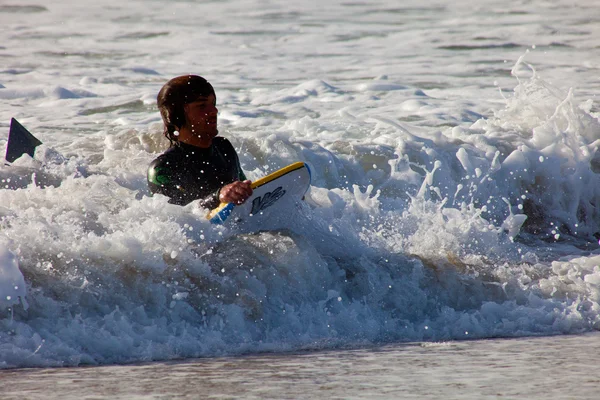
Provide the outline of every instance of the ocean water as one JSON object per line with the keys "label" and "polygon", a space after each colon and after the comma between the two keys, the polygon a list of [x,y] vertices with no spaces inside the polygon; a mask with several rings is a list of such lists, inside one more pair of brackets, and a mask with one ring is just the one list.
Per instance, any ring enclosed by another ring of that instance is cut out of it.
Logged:
{"label": "ocean water", "polygon": [[536,338],[525,337],[513,339],[400,344],[358,349],[341,349],[312,352],[268,354],[209,358],[197,360],[159,362],[137,365],[22,369],[4,370],[0,384],[4,399],[96,399],[100,398],[123,399],[215,398],[274,399],[369,399],[471,399],[475,400],[504,398],[519,399],[596,399],[598,390],[597,357],[600,342],[596,333],[576,336],[566,335]]}
{"label": "ocean water", "polygon": [[[534,354],[552,338],[569,339],[562,353],[595,344],[600,323],[600,117],[596,94],[600,89],[600,22],[593,2],[543,1],[440,1],[420,2],[368,1],[283,2],[251,0],[209,1],[103,0],[88,2],[35,1],[0,4],[0,129],[0,147],[5,146],[10,118],[14,117],[43,142],[33,158],[25,156],[0,170],[0,377],[12,376],[22,368],[73,367],[84,376],[90,367],[115,368],[149,362],[168,376],[173,360],[226,357],[242,364],[249,357],[275,357],[282,367],[300,352],[334,357],[341,365],[352,365],[353,351],[364,352],[374,369],[387,365],[386,351],[403,358],[398,349],[427,348],[429,358],[448,345],[489,350],[519,340],[521,351]],[[145,174],[147,164],[167,147],[154,99],[166,80],[188,72],[205,76],[216,88],[220,134],[232,140],[248,177],[253,180],[293,162],[304,161],[311,165],[313,182],[304,204],[266,231],[250,233],[208,224],[199,205],[173,206],[162,196],[148,196]],[[398,375],[409,374],[414,365],[399,362]],[[562,373],[575,379],[583,370],[567,368]],[[172,384],[172,396],[185,394]],[[526,364],[511,365],[523,374]]]}

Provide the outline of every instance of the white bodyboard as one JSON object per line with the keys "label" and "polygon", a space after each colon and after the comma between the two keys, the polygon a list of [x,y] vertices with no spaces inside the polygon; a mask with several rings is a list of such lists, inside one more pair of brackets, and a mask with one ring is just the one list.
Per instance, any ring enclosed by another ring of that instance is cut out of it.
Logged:
{"label": "white bodyboard", "polygon": [[249,222],[259,224],[274,217],[280,218],[286,215],[296,203],[301,201],[310,186],[311,174],[308,165],[302,162],[297,162],[270,174],[252,183],[253,195],[240,205],[232,203],[223,203],[218,207],[212,210],[207,216],[212,224],[222,224],[226,222]]}

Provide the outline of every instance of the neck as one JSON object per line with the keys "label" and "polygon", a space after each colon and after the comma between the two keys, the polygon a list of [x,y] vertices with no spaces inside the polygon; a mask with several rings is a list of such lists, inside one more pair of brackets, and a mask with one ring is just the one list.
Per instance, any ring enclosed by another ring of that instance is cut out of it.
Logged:
{"label": "neck", "polygon": [[188,128],[184,127],[179,132],[178,141],[192,146],[203,148],[209,148],[212,144],[212,138],[201,137],[190,131]]}

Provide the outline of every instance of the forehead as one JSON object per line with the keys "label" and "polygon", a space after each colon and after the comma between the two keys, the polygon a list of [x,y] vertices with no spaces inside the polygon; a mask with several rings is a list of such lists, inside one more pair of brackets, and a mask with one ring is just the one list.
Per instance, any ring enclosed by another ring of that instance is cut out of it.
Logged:
{"label": "forehead", "polygon": [[186,104],[204,103],[208,101],[209,102],[216,103],[216,96],[213,94],[209,94],[207,95],[201,95],[197,96],[194,100]]}

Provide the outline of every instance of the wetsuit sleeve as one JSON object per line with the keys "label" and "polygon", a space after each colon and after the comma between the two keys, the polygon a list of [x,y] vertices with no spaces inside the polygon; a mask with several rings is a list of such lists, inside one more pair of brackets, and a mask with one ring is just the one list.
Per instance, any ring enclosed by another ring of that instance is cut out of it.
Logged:
{"label": "wetsuit sleeve", "polygon": [[150,164],[147,173],[147,180],[150,191],[154,194],[161,194],[169,197],[169,204],[185,205],[199,198],[200,205],[204,208],[211,209],[218,207],[220,203],[219,196],[220,188],[215,191],[202,194],[195,191],[186,190],[185,184],[181,181],[180,170],[175,164],[159,157]]}
{"label": "wetsuit sleeve", "polygon": [[220,187],[219,189],[207,196],[207,197],[200,199],[200,205],[205,208],[211,210],[219,206],[221,202],[219,198]]}

